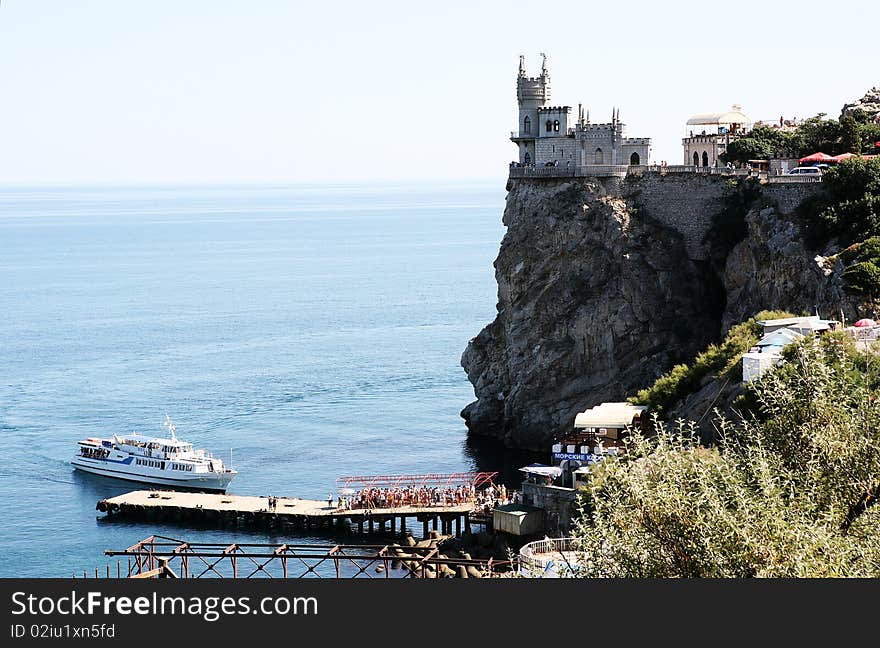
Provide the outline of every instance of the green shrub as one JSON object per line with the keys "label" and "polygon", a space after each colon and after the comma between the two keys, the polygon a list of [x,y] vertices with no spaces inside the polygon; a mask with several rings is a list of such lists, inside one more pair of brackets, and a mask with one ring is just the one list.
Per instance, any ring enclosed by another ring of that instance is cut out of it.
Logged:
{"label": "green shrub", "polygon": [[868,296],[872,298],[880,294],[880,267],[872,261],[863,261],[852,264],[844,271],[842,276],[844,283],[845,290],[851,294]]}
{"label": "green shrub", "polygon": [[829,169],[823,176],[823,185],[827,191],[817,194],[806,200],[798,207],[798,214],[804,224],[807,244],[812,249],[818,249],[834,239],[842,246],[848,246],[874,236],[880,236],[880,157],[868,161],[858,158],[852,158]]}
{"label": "green shrub", "polygon": [[746,178],[741,180],[730,180],[726,183],[720,202],[720,209],[713,219],[704,241],[709,243],[711,256],[718,262],[722,262],[727,256],[732,248],[749,234],[745,217],[749,210],[758,204],[762,196],[761,185],[756,178]]}
{"label": "green shrub", "polygon": [[636,396],[629,398],[630,403],[648,406],[652,412],[661,417],[675,404],[691,393],[695,392],[707,376],[725,375],[738,369],[738,364],[743,354],[758,342],[762,333],[761,320],[793,317],[790,313],[782,311],[762,311],[750,319],[731,328],[720,345],[712,344],[697,356],[691,365],[681,364],[676,365],[668,372],[657,379],[653,385],[638,392]]}

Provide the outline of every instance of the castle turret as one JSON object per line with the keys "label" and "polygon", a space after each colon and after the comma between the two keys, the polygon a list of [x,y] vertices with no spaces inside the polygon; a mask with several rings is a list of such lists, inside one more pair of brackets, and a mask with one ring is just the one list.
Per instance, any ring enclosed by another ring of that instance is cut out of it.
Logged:
{"label": "castle turret", "polygon": [[511,139],[518,144],[520,151],[520,163],[529,164],[535,161],[535,140],[540,130],[538,110],[546,106],[550,99],[550,80],[546,54],[542,54],[543,59],[541,74],[536,77],[528,77],[525,66],[525,56],[520,56],[517,80],[517,97],[519,113],[518,122],[518,130],[512,133]]}
{"label": "castle turret", "polygon": [[517,84],[517,97],[520,110],[529,109],[536,109],[544,106],[550,101],[550,78],[545,55],[542,54],[543,60],[541,75],[536,77],[528,77],[525,68],[525,58],[521,54]]}

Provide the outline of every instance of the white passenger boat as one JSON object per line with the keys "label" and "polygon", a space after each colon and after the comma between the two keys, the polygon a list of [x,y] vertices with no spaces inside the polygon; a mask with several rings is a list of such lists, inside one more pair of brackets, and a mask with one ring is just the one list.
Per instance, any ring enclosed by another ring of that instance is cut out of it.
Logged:
{"label": "white passenger boat", "polygon": [[224,465],[223,461],[202,449],[194,449],[191,443],[177,439],[175,427],[167,416],[164,425],[169,431],[169,438],[143,436],[138,434],[114,435],[110,439],[91,437],[79,442],[78,451],[71,461],[75,469],[104,476],[166,486],[217,492],[224,492],[238,472]]}

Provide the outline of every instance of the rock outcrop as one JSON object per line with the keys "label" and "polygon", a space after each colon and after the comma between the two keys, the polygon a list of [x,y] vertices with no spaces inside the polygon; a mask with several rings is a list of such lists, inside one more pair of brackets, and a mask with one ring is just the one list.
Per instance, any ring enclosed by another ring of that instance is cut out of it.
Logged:
{"label": "rock outcrop", "polygon": [[869,90],[864,97],[852,103],[845,104],[842,110],[841,117],[852,114],[858,110],[864,111],[875,122],[880,123],[880,87],[874,87]]}
{"label": "rock outcrop", "polygon": [[[555,434],[570,429],[576,413],[604,401],[621,400],[650,384],[677,362],[688,362],[709,343],[717,340],[730,326],[764,309],[786,310],[852,318],[859,314],[856,302],[843,293],[839,263],[805,249],[799,224],[790,213],[804,193],[777,193],[769,197],[777,206],[751,211],[746,217],[749,233],[714,267],[694,252],[694,234],[667,218],[651,218],[652,204],[638,188],[583,178],[562,180],[511,180],[503,219],[507,229],[495,266],[498,286],[498,317],[470,342],[461,359],[478,399],[461,412],[471,433],[499,438],[508,447],[544,449]],[[674,409],[674,414],[705,420],[705,410],[733,401],[739,386],[706,383],[700,392]],[[652,179],[650,201],[663,200],[662,188]],[[803,192],[803,188],[791,185],[779,187],[780,192]],[[674,199],[687,188],[676,182]]]}
{"label": "rock outcrop", "polygon": [[611,193],[596,179],[512,181],[503,220],[508,228],[495,264],[499,298],[497,318],[469,343],[461,361],[479,399],[461,412],[471,432],[501,438],[508,447],[544,448],[548,437],[570,426],[576,413],[601,401],[619,400],[678,362],[691,357],[719,334],[720,313],[707,265],[688,259],[683,235],[644,214],[635,215],[625,199]]}
{"label": "rock outcrop", "polygon": [[750,211],[746,216],[749,235],[732,249],[726,260],[723,277],[727,305],[722,322],[722,331],[762,310],[786,310],[811,314],[817,311],[824,317],[842,317],[851,322],[859,317],[859,301],[844,293],[841,276],[843,268],[840,262],[829,256],[817,255],[806,249],[799,223],[795,217],[781,213],[772,207]]}

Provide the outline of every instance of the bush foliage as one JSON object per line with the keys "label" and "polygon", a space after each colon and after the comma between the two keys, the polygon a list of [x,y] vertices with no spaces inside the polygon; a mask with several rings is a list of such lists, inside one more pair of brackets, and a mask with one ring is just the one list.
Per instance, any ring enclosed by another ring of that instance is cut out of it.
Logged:
{"label": "bush foliage", "polygon": [[823,174],[823,184],[826,190],[823,194],[818,194],[801,204],[797,212],[805,223],[807,244],[816,250],[835,238],[841,246],[848,246],[874,236],[880,236],[880,157],[869,160],[852,158],[829,169]]}
{"label": "bush foliage", "polygon": [[880,494],[880,399],[867,357],[858,353],[851,340],[836,334],[819,339],[807,338],[786,351],[788,362],[756,383],[754,389],[763,417],[739,422],[717,421],[724,436],[716,448],[703,448],[697,443],[693,426],[681,422],[673,429],[660,424],[654,437],[631,436],[629,454],[605,460],[591,472],[575,536],[582,555],[576,575],[623,577],[880,577],[880,514],[874,504]]}
{"label": "bush foliage", "polygon": [[628,400],[634,404],[648,406],[653,413],[662,416],[676,403],[689,394],[698,390],[703,380],[710,376],[715,377],[737,370],[740,358],[760,339],[762,328],[758,322],[762,320],[789,317],[794,315],[783,311],[762,311],[747,321],[733,326],[720,344],[713,344],[696,356],[692,364],[677,364],[668,372],[657,379],[653,385],[640,391]]}

